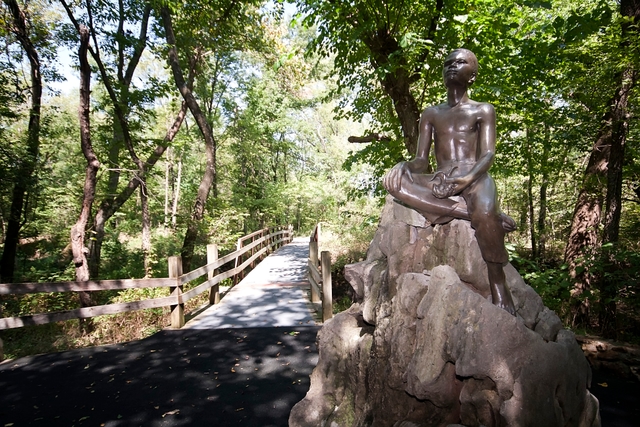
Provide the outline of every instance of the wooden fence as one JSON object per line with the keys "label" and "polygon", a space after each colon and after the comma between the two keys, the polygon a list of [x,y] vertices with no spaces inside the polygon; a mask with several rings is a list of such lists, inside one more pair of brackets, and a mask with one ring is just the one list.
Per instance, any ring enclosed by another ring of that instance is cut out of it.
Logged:
{"label": "wooden fence", "polygon": [[331,257],[329,251],[322,251],[319,265],[318,252],[318,247],[320,236],[320,224],[317,224],[310,236],[308,267],[309,271],[308,276],[310,284],[311,294],[311,301],[314,303],[322,302],[322,321],[325,322],[333,317],[332,291],[331,268]]}
{"label": "wooden fence", "polygon": [[[180,329],[185,323],[184,304],[189,300],[206,291],[210,291],[209,300],[212,305],[220,301],[219,282],[243,273],[246,268],[254,266],[258,259],[292,240],[293,233],[292,228],[274,227],[261,230],[239,239],[237,250],[218,259],[217,245],[207,245],[207,264],[183,275],[181,260],[179,256],[169,257],[169,278],[107,280],[80,282],[30,283],[0,284],[0,295],[12,295],[51,292],[69,292],[115,290],[121,290],[133,288],[162,287],[170,287],[170,296],[131,302],[79,308],[72,310],[30,315],[19,317],[0,318],[0,330],[82,318],[169,306],[171,310],[171,327]],[[207,281],[185,292],[184,285],[204,275],[207,275]],[[234,268],[216,275],[216,270],[235,260]],[[240,243],[250,238],[252,242],[245,244]]]}

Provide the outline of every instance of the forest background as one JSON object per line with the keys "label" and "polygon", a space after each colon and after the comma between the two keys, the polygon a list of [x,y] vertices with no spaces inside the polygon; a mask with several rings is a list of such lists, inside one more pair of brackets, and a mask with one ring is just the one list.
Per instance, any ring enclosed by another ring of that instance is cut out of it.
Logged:
{"label": "forest background", "polygon": [[[502,209],[516,220],[520,228],[507,237],[511,261],[569,327],[633,342],[640,338],[640,249],[640,178],[636,86],[640,64],[640,0],[523,1],[485,0],[456,1],[300,0],[295,3],[221,0],[174,2],[170,0],[34,1],[2,0],[0,32],[4,48],[0,53],[0,231],[2,238],[0,282],[18,282],[167,277],[167,256],[181,254],[186,271],[203,263],[206,243],[215,242],[223,252],[233,250],[237,237],[265,226],[292,224],[298,235],[306,235],[316,223],[322,223],[333,257],[341,308],[350,304],[348,286],[339,278],[341,267],[362,257],[376,228],[384,196],[379,179],[387,169],[415,153],[420,111],[445,99],[441,73],[443,59],[453,48],[467,47],[477,54],[481,71],[470,96],[495,105],[498,116],[498,148],[492,173],[498,184]],[[143,337],[167,325],[166,312],[158,309],[97,318],[82,324],[75,321],[0,332],[8,357]],[[90,293],[3,296],[0,305],[3,317],[154,297],[167,290],[141,289]]]}

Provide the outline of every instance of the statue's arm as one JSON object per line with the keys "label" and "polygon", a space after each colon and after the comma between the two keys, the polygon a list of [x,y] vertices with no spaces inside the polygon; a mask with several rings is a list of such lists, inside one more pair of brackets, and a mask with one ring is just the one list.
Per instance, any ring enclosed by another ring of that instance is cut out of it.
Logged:
{"label": "statue's arm", "polygon": [[383,179],[383,184],[388,191],[392,192],[396,192],[400,190],[402,178],[406,176],[413,183],[413,174],[427,173],[429,162],[428,158],[432,142],[432,136],[431,109],[427,109],[423,113],[420,120],[418,141],[416,155],[413,160],[399,163],[390,170]]}

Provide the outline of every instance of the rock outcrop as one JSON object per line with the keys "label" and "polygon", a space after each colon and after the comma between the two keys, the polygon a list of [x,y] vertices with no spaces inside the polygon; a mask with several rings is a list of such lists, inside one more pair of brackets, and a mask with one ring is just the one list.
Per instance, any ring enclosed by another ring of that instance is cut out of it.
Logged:
{"label": "rock outcrop", "polygon": [[591,380],[590,368],[573,334],[563,328],[558,317],[544,305],[533,289],[527,286],[514,268],[508,264],[505,270],[517,310],[517,318],[490,303],[486,269],[469,223],[463,220],[432,227],[420,215],[388,198],[379,227],[365,261],[348,266],[345,272],[358,297],[358,302],[326,323],[318,336],[320,359],[311,377],[311,387],[306,397],[293,408],[289,421],[291,427],[316,426],[387,426],[402,427],[433,426],[599,426],[598,401],[587,391]]}

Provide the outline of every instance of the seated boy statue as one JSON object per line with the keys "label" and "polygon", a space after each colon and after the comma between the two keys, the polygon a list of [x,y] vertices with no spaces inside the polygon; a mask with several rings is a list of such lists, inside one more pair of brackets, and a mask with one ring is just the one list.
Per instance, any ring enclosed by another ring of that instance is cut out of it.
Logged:
{"label": "seated boy statue", "polygon": [[[514,220],[500,211],[497,199],[496,184],[488,172],[495,158],[496,134],[496,120],[494,107],[490,104],[473,101],[467,97],[467,89],[476,79],[478,68],[477,57],[468,49],[456,49],[445,60],[443,70],[444,83],[447,89],[447,102],[440,105],[429,107],[422,113],[419,126],[419,137],[416,157],[411,161],[399,163],[384,176],[383,183],[388,192],[400,201],[418,211],[433,224],[441,224],[456,219],[470,220],[483,258],[488,268],[488,275],[493,304],[499,306],[515,316],[515,308],[506,280],[503,268],[508,262],[508,255],[504,243],[505,234],[516,229]],[[427,174],[429,154],[433,142],[437,168],[435,174]],[[465,201],[455,200],[450,196],[461,196]]]}

